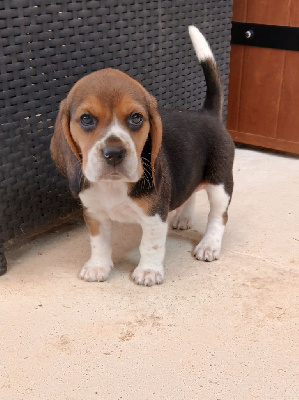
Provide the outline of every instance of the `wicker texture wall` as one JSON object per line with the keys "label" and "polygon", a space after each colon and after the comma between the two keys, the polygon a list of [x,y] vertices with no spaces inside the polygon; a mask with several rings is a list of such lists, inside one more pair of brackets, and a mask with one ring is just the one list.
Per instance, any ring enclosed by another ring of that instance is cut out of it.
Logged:
{"label": "wicker texture wall", "polygon": [[66,182],[56,171],[49,154],[49,145],[59,104],[77,80],[88,73],[101,68],[110,67],[121,69],[139,81],[158,99],[160,106],[176,108],[199,109],[205,94],[205,86],[202,74],[188,36],[187,25],[196,24],[209,40],[219,66],[223,81],[226,103],[228,82],[232,1],[184,0],[167,1],[143,0],[110,1],[78,0],[2,0],[0,4],[0,81],[1,85],[0,98],[0,160],[0,273],[5,271],[6,264],[1,245],[5,241],[59,216],[67,214],[78,205],[71,197]]}

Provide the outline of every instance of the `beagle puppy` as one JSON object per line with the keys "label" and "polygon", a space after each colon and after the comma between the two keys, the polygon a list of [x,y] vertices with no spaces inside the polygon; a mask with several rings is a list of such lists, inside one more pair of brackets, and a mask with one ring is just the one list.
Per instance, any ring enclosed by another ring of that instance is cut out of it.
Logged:
{"label": "beagle puppy", "polygon": [[203,35],[195,27],[189,26],[189,34],[206,79],[207,91],[203,108],[200,112],[158,109],[156,100],[136,81],[124,73],[110,68],[91,73],[78,81],[61,104],[51,144],[52,157],[58,168],[68,179],[72,194],[79,197],[83,206],[85,220],[90,232],[91,256],[82,268],[80,276],[86,281],[106,281],[113,266],[111,243],[112,221],[139,223],[143,232],[140,247],[140,261],[132,275],[134,281],[138,284],[149,286],[162,283],[164,276],[163,264],[168,226],[166,220],[170,210],[177,210],[171,225],[176,229],[190,229],[193,223],[196,191],[206,189],[210,205],[210,209],[206,232],[194,251],[194,255],[198,260],[211,261],[219,259],[223,233],[228,219],[227,212],[233,189],[232,169],[234,156],[234,143],[222,123],[222,91],[219,73],[211,50]]}

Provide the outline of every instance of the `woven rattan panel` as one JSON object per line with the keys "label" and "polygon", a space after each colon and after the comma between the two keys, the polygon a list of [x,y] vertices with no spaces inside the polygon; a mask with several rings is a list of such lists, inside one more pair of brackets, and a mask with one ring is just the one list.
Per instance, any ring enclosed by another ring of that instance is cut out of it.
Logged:
{"label": "woven rattan panel", "polygon": [[25,0],[1,0],[0,5],[0,66],[1,70],[0,113],[1,130],[0,135],[0,241],[8,240],[18,234],[27,232],[38,225],[72,211],[77,204],[70,196],[65,180],[58,175],[49,155],[49,145],[59,104],[74,83],[82,76],[97,69],[108,67],[119,68],[138,80],[158,99],[160,106],[179,108],[199,109],[204,97],[204,80],[186,30],[189,24],[196,24],[208,38],[218,63],[222,77],[226,98],[228,82],[230,39],[230,28],[232,1],[183,0],[169,1],[127,1]]}

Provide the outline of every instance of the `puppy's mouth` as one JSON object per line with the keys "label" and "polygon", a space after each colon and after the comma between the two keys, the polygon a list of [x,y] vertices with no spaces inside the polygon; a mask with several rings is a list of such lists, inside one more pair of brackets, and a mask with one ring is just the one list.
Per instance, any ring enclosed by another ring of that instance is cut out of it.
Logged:
{"label": "puppy's mouth", "polygon": [[113,181],[119,180],[128,181],[128,177],[120,173],[116,172],[112,172],[112,173],[107,174],[103,176],[102,177],[100,180],[115,180]]}
{"label": "puppy's mouth", "polygon": [[98,171],[98,173],[94,178],[95,181],[114,181],[133,182],[137,182],[139,179],[138,173],[134,174],[128,173],[127,169],[125,168],[119,167],[113,168],[105,167]]}

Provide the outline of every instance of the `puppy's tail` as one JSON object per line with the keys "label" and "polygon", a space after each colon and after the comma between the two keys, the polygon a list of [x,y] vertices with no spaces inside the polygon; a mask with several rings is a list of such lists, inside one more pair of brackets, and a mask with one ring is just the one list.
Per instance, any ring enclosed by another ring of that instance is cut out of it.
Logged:
{"label": "puppy's tail", "polygon": [[189,34],[198,59],[201,64],[204,74],[206,81],[207,90],[203,108],[210,111],[217,116],[222,120],[222,111],[223,97],[221,81],[219,72],[211,49],[208,43],[205,38],[195,26],[189,26]]}

